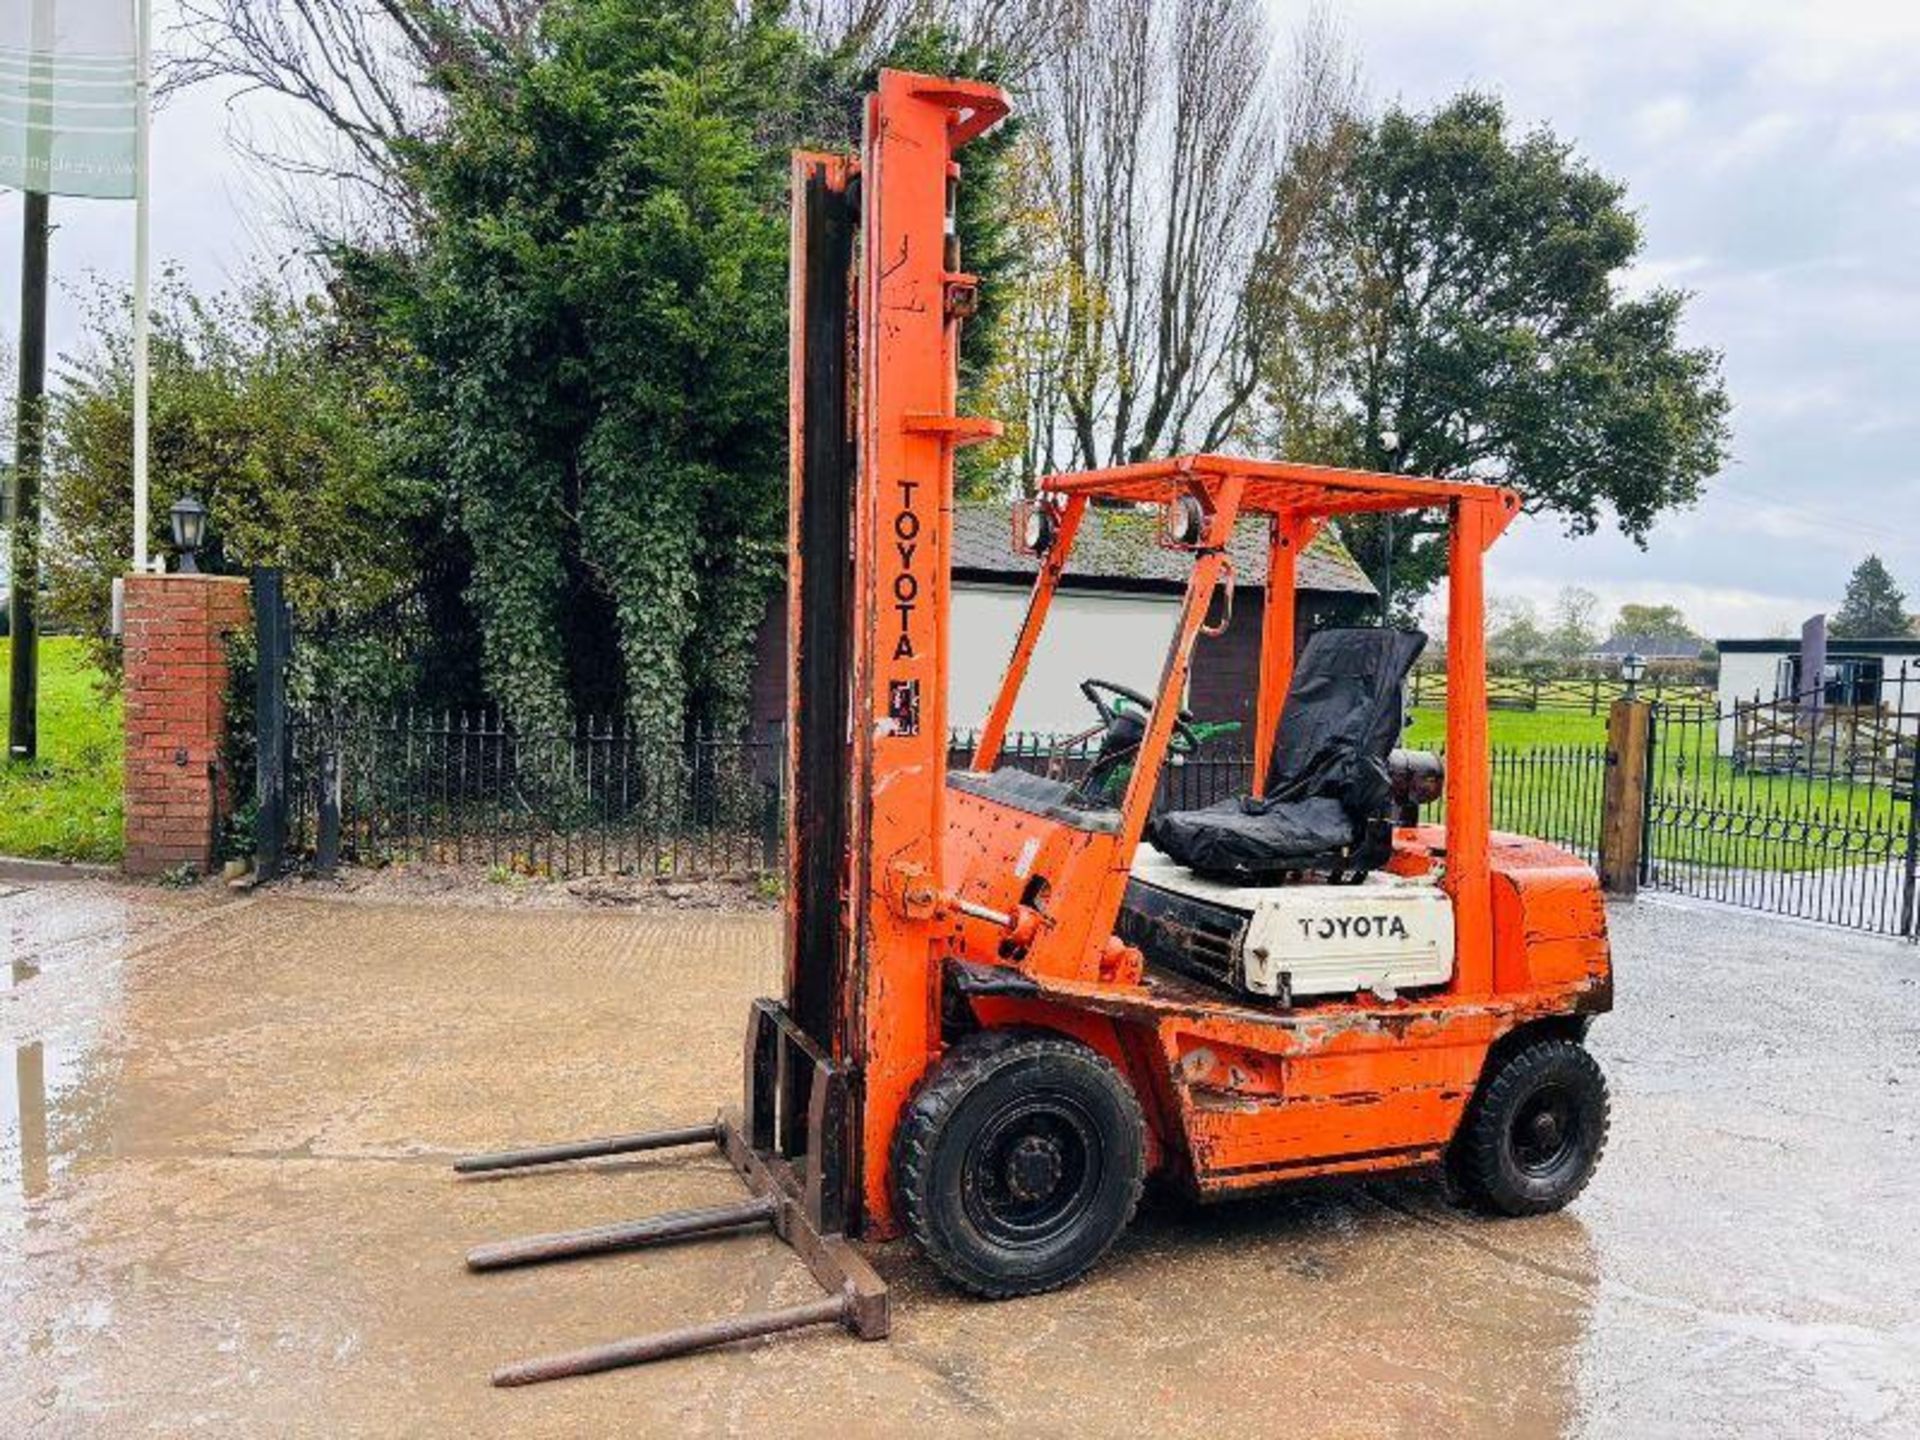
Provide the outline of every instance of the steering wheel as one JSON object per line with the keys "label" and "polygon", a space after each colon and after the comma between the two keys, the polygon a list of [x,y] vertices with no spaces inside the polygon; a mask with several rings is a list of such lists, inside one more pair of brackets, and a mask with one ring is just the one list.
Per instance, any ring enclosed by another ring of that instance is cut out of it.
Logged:
{"label": "steering wheel", "polygon": [[[1104,725],[1111,727],[1115,721],[1127,714],[1122,702],[1138,711],[1136,718],[1144,724],[1154,709],[1154,701],[1135,689],[1107,680],[1088,678],[1081,683],[1080,690],[1096,711]],[[1177,711],[1169,741],[1170,753],[1190,756],[1200,748],[1201,740],[1192,728],[1193,716],[1184,709]]]}

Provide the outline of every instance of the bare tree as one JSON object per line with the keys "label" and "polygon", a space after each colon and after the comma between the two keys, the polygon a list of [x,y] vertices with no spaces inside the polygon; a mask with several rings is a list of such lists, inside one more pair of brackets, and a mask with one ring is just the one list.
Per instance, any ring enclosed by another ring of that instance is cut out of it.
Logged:
{"label": "bare tree", "polygon": [[797,0],[790,10],[796,26],[828,52],[859,63],[870,63],[887,54],[911,30],[937,28],[950,34],[961,52],[993,57],[998,74],[1016,84],[1058,48],[1070,20],[1077,0]]}
{"label": "bare tree", "polygon": [[1270,36],[1259,0],[1077,0],[1065,41],[1029,76],[1030,160],[1037,167],[1067,280],[1059,375],[1060,400],[1075,460],[1083,465],[1122,462],[1193,445],[1218,446],[1233,434],[1259,380],[1255,348],[1262,328],[1248,324],[1249,278],[1271,214],[1277,142]]}
{"label": "bare tree", "polygon": [[[1032,137],[1021,136],[1001,171],[1003,190],[998,197],[1009,233],[1008,261],[994,281],[1004,294],[994,337],[995,358],[985,374],[978,402],[985,412],[1007,423],[1007,436],[988,452],[991,463],[1023,493],[1031,493],[1040,477],[1066,468],[1063,447],[1070,451],[1063,394],[1069,314],[1076,287],[1073,272],[1066,262],[1060,218],[1048,202],[1042,168],[1035,160]],[[1009,464],[1015,468],[1010,478],[1002,473]]]}
{"label": "bare tree", "polygon": [[1269,228],[1256,263],[1252,317],[1263,332],[1256,341],[1268,411],[1263,438],[1281,453],[1305,459],[1343,453],[1340,439],[1326,432],[1339,421],[1334,399],[1344,382],[1342,361],[1355,347],[1356,310],[1344,297],[1364,281],[1356,265],[1343,268],[1325,263],[1320,235],[1339,224],[1337,212],[1345,199],[1342,183],[1365,108],[1358,66],[1328,7],[1322,3],[1311,9],[1293,37],[1285,87],[1284,145]]}
{"label": "bare tree", "polygon": [[[163,75],[163,90],[216,79],[231,84],[236,140],[271,170],[296,183],[301,206],[311,203],[312,181],[331,182],[345,209],[357,208],[363,225],[378,217],[414,220],[418,198],[396,175],[400,145],[430,133],[443,111],[429,80],[457,68],[476,73],[489,49],[526,45],[545,0],[182,0]],[[281,103],[263,108],[250,103],[264,97]]]}

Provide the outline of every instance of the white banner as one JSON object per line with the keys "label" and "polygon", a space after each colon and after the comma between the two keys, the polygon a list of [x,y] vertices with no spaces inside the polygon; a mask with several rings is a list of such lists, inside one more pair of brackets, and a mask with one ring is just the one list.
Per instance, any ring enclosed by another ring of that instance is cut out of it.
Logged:
{"label": "white banner", "polygon": [[0,0],[0,186],[60,195],[99,198],[132,198],[136,195],[138,70],[135,0]]}

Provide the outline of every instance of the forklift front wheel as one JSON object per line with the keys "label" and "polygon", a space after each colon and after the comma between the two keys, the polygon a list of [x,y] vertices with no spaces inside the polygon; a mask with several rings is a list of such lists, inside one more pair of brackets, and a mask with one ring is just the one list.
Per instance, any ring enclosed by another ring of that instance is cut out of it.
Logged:
{"label": "forklift front wheel", "polygon": [[1073,1281],[1096,1263],[1130,1222],[1142,1190],[1145,1165],[1145,1122],[1130,1085],[1106,1059],[1084,1044],[1044,1032],[1005,1030],[972,1034],[953,1047],[911,1102],[896,1133],[893,1161],[897,1201],[902,1218],[926,1255],[949,1281],[985,1298],[1006,1298],[1049,1291]]}
{"label": "forklift front wheel", "polygon": [[1541,1038],[1507,1054],[1485,1078],[1454,1143],[1453,1172],[1470,1200],[1481,1208],[1509,1216],[1541,1215],[1564,1207],[1584,1189],[1603,1151],[1609,1127],[1609,1098],[1603,1073],[1586,1048],[1568,1037]]}

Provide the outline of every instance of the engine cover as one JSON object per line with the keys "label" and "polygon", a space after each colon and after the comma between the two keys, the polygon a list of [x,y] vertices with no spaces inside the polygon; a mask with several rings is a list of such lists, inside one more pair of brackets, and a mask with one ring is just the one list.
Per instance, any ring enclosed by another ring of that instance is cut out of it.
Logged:
{"label": "engine cover", "polygon": [[1140,948],[1148,960],[1236,990],[1280,999],[1421,988],[1444,984],[1452,977],[1455,949],[1452,902],[1431,878],[1374,873],[1354,886],[1310,881],[1269,886],[1241,886],[1202,879],[1146,844],[1137,853],[1119,927],[1120,938]]}

